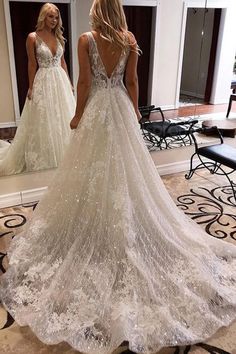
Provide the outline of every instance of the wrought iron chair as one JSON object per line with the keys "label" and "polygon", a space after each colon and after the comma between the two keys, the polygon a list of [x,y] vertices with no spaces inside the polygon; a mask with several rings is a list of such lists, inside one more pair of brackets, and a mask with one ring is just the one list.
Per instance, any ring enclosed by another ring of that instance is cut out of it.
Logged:
{"label": "wrought iron chair", "polygon": [[[190,179],[197,170],[205,168],[212,174],[220,175],[224,175],[228,180],[233,193],[233,197],[236,203],[236,185],[229,177],[229,175],[236,171],[236,148],[230,146],[224,143],[222,135],[216,126],[209,128],[201,128],[191,132],[191,135],[194,142],[195,147],[195,151],[190,160],[190,170],[185,176],[186,179]],[[220,143],[201,147],[198,146],[197,141],[194,135],[195,132],[201,132],[208,135],[215,135],[219,138],[219,142]],[[200,163],[193,168],[193,159],[197,156],[200,161]],[[230,168],[228,170],[224,168],[224,167]]]}
{"label": "wrought iron chair", "polygon": [[[145,106],[139,107],[140,112],[142,117],[139,122],[140,124],[144,140],[147,142],[150,149],[154,147],[158,148],[161,150],[166,149],[170,149],[178,146],[182,146],[191,145],[192,143],[190,132],[195,124],[199,121],[190,119],[186,121],[181,122],[179,121],[175,122],[171,122],[165,119],[163,112],[160,107],[156,107],[153,105],[149,106]],[[153,121],[150,120],[150,114],[155,112],[156,113],[160,113],[161,120]]]}
{"label": "wrought iron chair", "polygon": [[234,101],[236,101],[236,94],[231,94],[229,100],[227,111],[226,116],[226,118],[228,118],[231,110],[233,100]]}

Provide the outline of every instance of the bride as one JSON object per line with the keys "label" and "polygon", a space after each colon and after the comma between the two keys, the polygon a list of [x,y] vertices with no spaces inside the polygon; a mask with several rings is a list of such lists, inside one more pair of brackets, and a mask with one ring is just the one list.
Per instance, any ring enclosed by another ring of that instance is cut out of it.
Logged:
{"label": "bride", "polygon": [[42,6],[40,11],[35,32],[29,34],[26,43],[28,59],[28,65],[29,87],[19,126],[12,144],[0,141],[0,176],[5,175],[19,173],[25,171],[34,171],[49,168],[57,167],[62,158],[70,138],[70,121],[74,114],[75,108],[75,102],[71,86],[63,53],[64,52],[65,40],[62,34],[62,22],[59,10],[54,4],[47,3]]}
{"label": "bride", "polygon": [[[6,308],[21,326],[28,325],[43,343],[54,344],[65,341],[80,352],[92,354],[109,354],[124,341],[128,341],[131,350],[140,353],[155,353],[163,347],[197,343],[213,335],[220,327],[229,325],[236,318],[236,247],[223,241],[211,238],[177,208],[164,187],[151,158],[143,142],[138,123],[138,86],[136,70],[139,51],[134,37],[128,30],[120,0],[94,0],[91,10],[92,31],[80,36],[78,49],[80,69],[76,114],[70,123],[74,133],[62,164],[58,170],[54,180],[24,231],[12,241],[9,253],[9,270],[2,276],[1,289],[1,299]],[[124,74],[126,87],[122,84]]]}

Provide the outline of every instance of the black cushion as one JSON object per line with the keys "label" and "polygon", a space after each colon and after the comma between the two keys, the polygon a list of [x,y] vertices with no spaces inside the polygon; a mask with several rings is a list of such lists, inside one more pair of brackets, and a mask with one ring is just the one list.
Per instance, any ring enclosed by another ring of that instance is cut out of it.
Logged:
{"label": "black cushion", "polygon": [[145,123],[143,127],[146,130],[160,137],[164,137],[162,138],[168,137],[182,135],[186,135],[187,133],[187,129],[179,125],[171,125],[171,123],[169,122],[163,121],[165,122],[160,121],[162,122],[155,122]]}
{"label": "black cushion", "polygon": [[216,145],[215,145],[203,147],[198,148],[197,151],[198,154],[205,157],[220,163],[224,165],[233,169],[236,169],[236,148],[231,147],[230,145],[224,144],[218,144]]}
{"label": "black cushion", "polygon": [[231,94],[230,96],[230,100],[235,101],[236,99],[236,94]]}

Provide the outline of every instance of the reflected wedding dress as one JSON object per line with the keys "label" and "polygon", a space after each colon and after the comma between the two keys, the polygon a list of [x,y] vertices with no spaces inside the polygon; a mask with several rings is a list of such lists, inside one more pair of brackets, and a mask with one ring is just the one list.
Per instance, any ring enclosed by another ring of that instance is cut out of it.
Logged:
{"label": "reflected wedding dress", "polygon": [[25,171],[33,171],[57,167],[62,158],[69,141],[71,133],[70,128],[70,123],[75,111],[75,101],[69,80],[65,71],[61,66],[61,58],[63,54],[63,49],[58,39],[57,49],[54,56],[44,41],[36,34],[36,56],[39,67],[35,76],[32,93],[32,100],[26,99],[18,128],[12,144],[0,143],[0,176],[5,175],[19,173]]}
{"label": "reflected wedding dress", "polygon": [[180,345],[199,342],[211,336],[219,327],[230,324],[236,316],[236,247],[231,244],[212,238],[177,208],[164,187],[142,138],[134,109],[123,83],[123,76],[129,51],[123,52],[111,78],[108,77],[92,34],[88,32],[89,50],[93,79],[90,95],[82,118],[73,135],[64,160],[47,192],[24,231],[12,241],[9,254],[10,267],[2,277],[1,298],[5,306],[20,325],[29,325],[41,341],[50,344],[65,341],[82,353],[109,354],[124,341],[129,341],[130,348],[135,352],[155,353],[162,347]]}

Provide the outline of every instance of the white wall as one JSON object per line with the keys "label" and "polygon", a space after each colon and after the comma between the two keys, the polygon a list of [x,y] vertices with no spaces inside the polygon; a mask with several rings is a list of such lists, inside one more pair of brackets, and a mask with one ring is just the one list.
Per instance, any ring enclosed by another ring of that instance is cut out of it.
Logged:
{"label": "white wall", "polygon": [[164,108],[174,108],[176,92],[176,84],[178,76],[178,69],[180,45],[181,33],[182,17],[183,9],[183,0],[160,0],[157,10],[157,22],[155,44],[154,60],[153,75],[152,88],[151,103]]}
{"label": "white wall", "polygon": [[12,122],[14,126],[14,117],[13,98],[11,81],[10,68],[8,49],[7,42],[6,27],[4,13],[3,4],[3,0],[0,0],[0,41],[1,45],[0,54],[0,109],[0,128],[11,125]]}
{"label": "white wall", "polygon": [[79,69],[78,65],[77,50],[78,39],[81,34],[85,32],[90,30],[89,19],[89,11],[91,7],[93,0],[75,0],[76,14],[77,15],[73,16],[74,25],[76,32],[73,37],[73,44],[76,49],[74,53],[73,59],[74,67],[74,85],[75,87],[78,77],[78,73]]}
{"label": "white wall", "polygon": [[233,66],[236,49],[235,30],[236,6],[236,1],[232,0],[229,7],[223,10],[222,19],[220,27],[219,42],[221,43],[217,49],[216,61],[216,65],[214,75],[213,87],[210,102],[213,104],[228,103],[229,96],[232,92],[230,89],[230,85],[233,75]]}

